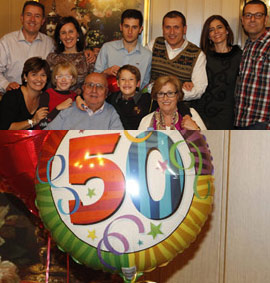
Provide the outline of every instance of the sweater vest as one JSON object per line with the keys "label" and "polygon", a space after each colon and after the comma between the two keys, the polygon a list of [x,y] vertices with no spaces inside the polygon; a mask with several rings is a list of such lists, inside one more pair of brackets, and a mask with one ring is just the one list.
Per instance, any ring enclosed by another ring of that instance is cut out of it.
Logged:
{"label": "sweater vest", "polygon": [[194,43],[189,42],[186,48],[182,51],[174,58],[171,61],[168,57],[165,43],[165,39],[162,37],[158,37],[155,41],[153,48],[152,59],[151,82],[155,80],[160,76],[173,75],[179,78],[182,83],[191,81],[192,72],[198,57],[201,51]]}

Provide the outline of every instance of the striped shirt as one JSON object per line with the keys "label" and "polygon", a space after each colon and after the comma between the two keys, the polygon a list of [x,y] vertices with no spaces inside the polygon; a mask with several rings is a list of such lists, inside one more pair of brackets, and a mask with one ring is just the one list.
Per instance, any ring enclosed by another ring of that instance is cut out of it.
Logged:
{"label": "striped shirt", "polygon": [[235,94],[236,103],[235,108],[235,126],[240,127],[246,127],[261,122],[268,122],[270,127],[270,31],[267,31],[255,41],[247,40],[243,51],[242,60],[240,66],[240,71]]}

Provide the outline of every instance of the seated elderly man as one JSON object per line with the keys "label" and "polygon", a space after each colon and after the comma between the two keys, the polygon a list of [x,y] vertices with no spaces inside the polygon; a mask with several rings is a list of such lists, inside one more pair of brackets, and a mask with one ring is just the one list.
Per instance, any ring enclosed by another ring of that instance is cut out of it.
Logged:
{"label": "seated elderly man", "polygon": [[105,101],[108,91],[107,85],[107,81],[104,75],[100,73],[90,73],[85,79],[83,86],[83,97],[86,104],[84,107],[86,111],[82,111],[76,107],[76,103],[74,102],[71,107],[61,111],[55,119],[50,123],[48,125],[44,130],[70,130],[74,129],[81,130],[119,130],[123,129],[119,116],[113,106],[112,106]]}

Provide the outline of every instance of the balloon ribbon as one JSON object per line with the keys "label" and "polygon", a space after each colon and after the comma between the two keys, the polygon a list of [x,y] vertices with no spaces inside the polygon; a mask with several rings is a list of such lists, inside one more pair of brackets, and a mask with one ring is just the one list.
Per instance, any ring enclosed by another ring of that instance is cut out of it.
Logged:
{"label": "balloon ribbon", "polygon": [[48,283],[49,281],[49,276],[50,262],[50,258],[51,242],[51,237],[52,236],[48,235],[47,253],[46,271],[46,274],[45,283]]}
{"label": "balloon ribbon", "polygon": [[69,255],[67,252],[67,283],[69,283],[69,278],[70,266]]}

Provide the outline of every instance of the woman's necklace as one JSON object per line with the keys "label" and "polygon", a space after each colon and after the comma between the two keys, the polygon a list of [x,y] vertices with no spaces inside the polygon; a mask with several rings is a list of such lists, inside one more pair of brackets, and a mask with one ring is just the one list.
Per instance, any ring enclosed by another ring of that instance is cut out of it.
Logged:
{"label": "woman's necklace", "polygon": [[[177,111],[175,111],[171,119],[170,129],[175,129],[175,124],[176,124],[178,119],[178,115]],[[160,123],[162,128],[166,129],[167,125],[166,125],[164,116],[161,111],[159,112],[160,116]]]}

